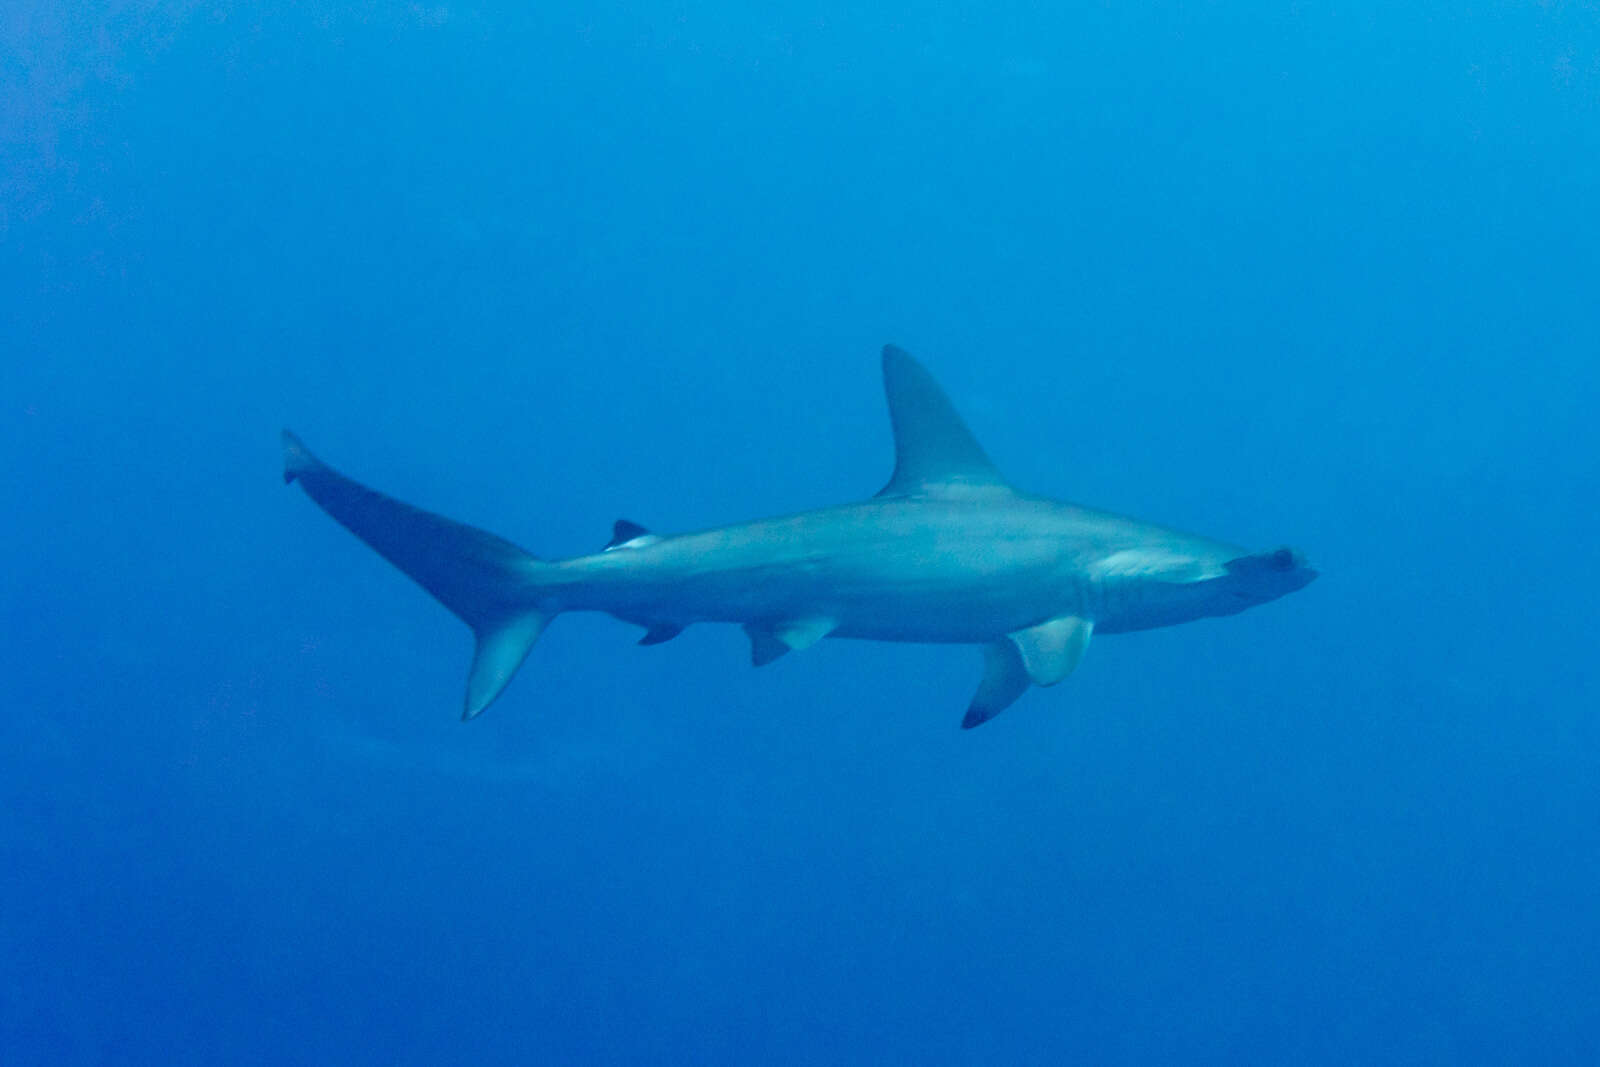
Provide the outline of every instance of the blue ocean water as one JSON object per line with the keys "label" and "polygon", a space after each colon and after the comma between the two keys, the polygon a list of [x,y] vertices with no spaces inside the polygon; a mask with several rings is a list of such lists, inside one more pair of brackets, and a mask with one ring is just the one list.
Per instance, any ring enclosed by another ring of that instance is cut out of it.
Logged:
{"label": "blue ocean water", "polygon": [[[1600,1060],[1600,729],[1594,684],[1600,317],[1600,21],[1591,3],[742,5],[166,4],[12,0],[0,14],[0,304],[5,708],[0,720],[0,1057],[6,1062],[1138,1063],[1571,1062]],[[980,669],[970,649],[830,642],[755,672],[736,628],[699,628],[658,649],[605,618],[562,617],[500,703],[471,725],[457,721],[471,638],[458,623],[278,479],[281,424],[361,480],[554,557],[597,549],[619,515],[669,532],[842,501],[876,491],[891,461],[875,353],[890,340],[925,359],[1010,478],[1030,489],[1260,547],[1295,543],[1324,574],[1306,591],[1238,617],[1097,641],[1077,674],[970,733],[955,728]]]}

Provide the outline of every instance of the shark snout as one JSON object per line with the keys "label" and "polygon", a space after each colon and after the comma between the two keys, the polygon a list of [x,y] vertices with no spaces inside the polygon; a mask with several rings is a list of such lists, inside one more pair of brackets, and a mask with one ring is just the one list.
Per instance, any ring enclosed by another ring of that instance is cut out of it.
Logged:
{"label": "shark snout", "polygon": [[1261,601],[1275,599],[1308,585],[1319,576],[1303,554],[1295,549],[1285,546],[1274,550],[1248,555],[1229,561],[1226,566],[1233,578],[1232,594],[1244,600]]}
{"label": "shark snout", "polygon": [[1282,573],[1292,576],[1298,581],[1294,588],[1299,588],[1315,580],[1320,574],[1311,566],[1303,553],[1296,549],[1284,545],[1270,554],[1273,566]]}

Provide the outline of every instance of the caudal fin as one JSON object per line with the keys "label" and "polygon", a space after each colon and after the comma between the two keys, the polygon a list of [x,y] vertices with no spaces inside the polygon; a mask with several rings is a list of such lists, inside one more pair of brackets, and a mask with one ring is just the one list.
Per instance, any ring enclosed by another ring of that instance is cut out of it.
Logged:
{"label": "caudal fin", "polygon": [[547,565],[516,546],[492,534],[422,510],[361,485],[320,462],[294,434],[283,430],[284,483],[298,482],[317,505],[417,583],[471,627],[477,642],[468,681],[463,719],[475,718],[501,694],[555,612],[536,606],[539,570]]}

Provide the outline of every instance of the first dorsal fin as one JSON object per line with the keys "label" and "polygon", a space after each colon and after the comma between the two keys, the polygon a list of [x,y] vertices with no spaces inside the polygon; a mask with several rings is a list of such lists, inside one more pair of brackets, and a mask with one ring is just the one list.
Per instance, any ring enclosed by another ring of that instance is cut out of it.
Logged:
{"label": "first dorsal fin", "polygon": [[885,345],[882,358],[885,388],[895,442],[896,460],[893,476],[878,496],[945,494],[976,490],[1009,491],[1008,484],[972,434],[932,375],[914,358],[895,345]]}

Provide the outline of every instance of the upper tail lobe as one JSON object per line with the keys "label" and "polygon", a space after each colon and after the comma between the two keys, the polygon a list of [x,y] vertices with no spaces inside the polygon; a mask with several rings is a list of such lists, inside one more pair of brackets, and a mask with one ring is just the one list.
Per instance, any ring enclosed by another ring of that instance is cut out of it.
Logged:
{"label": "upper tail lobe", "polygon": [[282,433],[285,483],[299,482],[309,497],[327,513],[406,574],[471,627],[477,641],[468,681],[463,718],[474,718],[500,695],[556,611],[538,604],[539,570],[547,565],[503,538],[422,510],[361,485],[318,460],[292,432]]}

